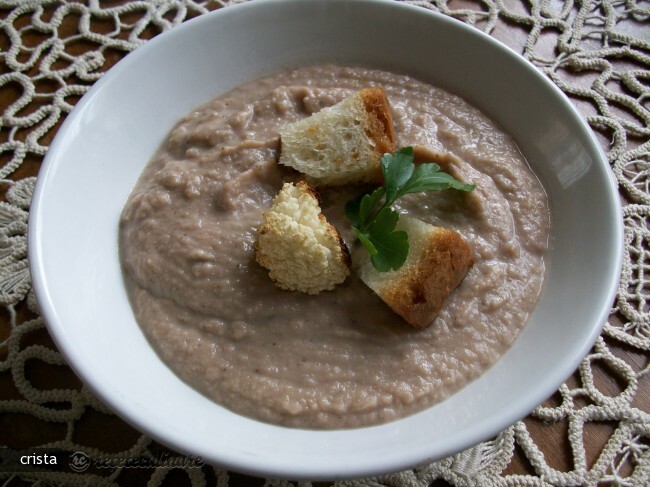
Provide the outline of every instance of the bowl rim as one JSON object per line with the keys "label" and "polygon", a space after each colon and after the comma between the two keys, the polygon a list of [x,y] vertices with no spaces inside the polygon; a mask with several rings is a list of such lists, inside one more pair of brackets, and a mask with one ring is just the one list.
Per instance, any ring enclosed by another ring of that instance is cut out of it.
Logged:
{"label": "bowl rim", "polygon": [[[210,23],[215,16],[243,15],[249,9],[255,9],[263,5],[277,5],[307,3],[303,0],[267,0],[263,2],[248,2],[227,7],[196,17],[160,34],[126,56],[96,81],[63,122],[45,157],[37,178],[29,218],[28,241],[29,265],[35,291],[43,317],[52,338],[70,366],[92,392],[110,407],[114,413],[149,436],[187,455],[195,455],[192,445],[185,439],[162,433],[156,426],[114,397],[90,376],[86,372],[83,361],[62,331],[65,327],[51,298],[44,273],[40,231],[40,221],[44,194],[50,174],[58,160],[62,139],[69,130],[76,115],[90,103],[93,98],[104,86],[164,40],[168,41],[203,23]],[[608,316],[618,288],[620,272],[623,264],[623,223],[620,217],[614,223],[615,231],[612,240],[618,260],[615,265],[617,278],[610,276],[607,302],[601,305],[598,322],[601,326],[594,326],[584,343],[574,349],[575,353],[558,374],[547,380],[516,407],[503,412],[500,416],[478,423],[472,432],[449,443],[448,456],[490,438],[526,415],[557,390],[558,386],[573,373],[596,340]],[[292,471],[285,465],[270,464],[260,459],[244,459],[220,451],[219,464],[230,469],[255,475],[315,480],[359,477],[397,471],[437,459],[443,456],[431,457],[422,451],[419,459],[405,458],[396,453],[394,457],[380,466],[358,465],[349,464],[343,472],[328,472],[310,465],[299,465]],[[615,180],[602,148],[579,112],[562,91],[529,62],[501,42],[477,29],[445,15],[418,6],[387,0],[352,0],[357,3],[389,6],[397,11],[403,9],[416,11],[465,31],[466,35],[477,37],[532,72],[565,101],[566,108],[582,125],[593,148],[600,156],[598,167],[606,172],[610,184],[607,198],[614,206],[617,213],[622,214],[621,205]],[[351,0],[333,0],[332,4],[345,3]],[[559,375],[565,376],[558,382]]]}

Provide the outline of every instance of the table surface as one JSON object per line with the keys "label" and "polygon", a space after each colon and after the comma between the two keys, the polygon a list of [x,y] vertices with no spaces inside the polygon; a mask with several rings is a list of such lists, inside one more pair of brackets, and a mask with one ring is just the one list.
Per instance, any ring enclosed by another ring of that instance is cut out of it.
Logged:
{"label": "table surface", "polygon": [[[460,456],[408,475],[403,473],[378,479],[379,484],[400,485],[410,478],[414,485],[485,485],[503,482],[539,485],[645,485],[650,484],[650,358],[650,322],[644,273],[650,263],[647,220],[650,207],[647,179],[650,165],[650,6],[648,2],[496,1],[455,0],[448,2],[409,2],[438,10],[483,29],[532,61],[566,92],[591,125],[608,156],[620,184],[626,225],[628,266],[614,311],[597,343],[578,371],[541,407],[498,437],[509,446],[501,449],[501,459],[472,479]],[[184,20],[221,7],[230,2],[107,2],[103,3],[27,2],[0,4],[0,102],[4,115],[0,131],[0,200],[11,221],[0,210],[0,251],[24,238],[30,192],[45,152],[67,112],[100,75],[144,41]],[[18,249],[9,257],[0,252],[3,312],[0,316],[0,445],[19,449],[51,444],[92,452],[127,452],[131,455],[175,455],[121,421],[91,396],[62,360],[42,323],[24,270],[26,258]],[[263,480],[217,469],[125,469],[103,479],[119,485],[261,485]],[[89,73],[68,69],[82,53],[102,52],[102,62]],[[54,38],[66,40],[63,54],[50,64],[46,59]],[[52,479],[64,485],[81,485],[93,476],[68,474]],[[38,481],[38,475],[11,476],[0,472],[10,485],[23,485]],[[53,94],[67,87],[55,117],[37,115],[55,106]],[[58,18],[55,29],[35,28],[38,18],[50,22]],[[606,398],[615,398],[617,415],[610,408],[598,409]],[[29,93],[25,107],[18,100]],[[594,415],[582,414],[592,406]],[[13,221],[24,222],[7,229]]]}

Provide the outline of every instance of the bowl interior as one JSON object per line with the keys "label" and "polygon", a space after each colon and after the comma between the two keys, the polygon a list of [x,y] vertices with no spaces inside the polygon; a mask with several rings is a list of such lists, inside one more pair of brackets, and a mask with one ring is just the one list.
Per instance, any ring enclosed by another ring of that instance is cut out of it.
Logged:
{"label": "bowl interior", "polygon": [[[36,293],[51,334],[75,371],[99,397],[135,427],[178,450],[236,470],[275,477],[327,479],[367,475],[393,471],[448,455],[498,433],[547,398],[573,371],[596,338],[610,308],[619,274],[622,237],[617,194],[604,158],[588,128],[563,95],[534,68],[506,48],[470,27],[426,10],[389,1],[347,0],[314,1],[273,0],[236,5],[198,18],[156,38],[127,57],[101,79],[70,114],[51,147],[38,180],[30,221],[30,259]],[[312,431],[279,427],[244,418],[219,407],[180,381],[157,357],[136,325],[123,285],[117,247],[118,220],[123,205],[143,167],[177,119],[197,105],[248,80],[291,67],[322,62],[375,66],[411,75],[462,96],[490,116],[512,136],[547,189],[551,206],[553,230],[546,287],[535,314],[511,350],[487,373],[444,402],[418,414],[385,425],[341,431]]]}

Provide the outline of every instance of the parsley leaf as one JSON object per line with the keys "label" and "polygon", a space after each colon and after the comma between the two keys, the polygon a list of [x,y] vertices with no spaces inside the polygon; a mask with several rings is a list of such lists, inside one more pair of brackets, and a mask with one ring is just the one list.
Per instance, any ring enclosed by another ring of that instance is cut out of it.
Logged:
{"label": "parsley leaf", "polygon": [[353,222],[353,226],[361,229],[365,229],[363,223],[369,221],[373,209],[381,199],[385,192],[385,188],[379,187],[370,192],[361,194],[355,199],[348,202],[345,206],[345,212],[347,217]]}
{"label": "parsley leaf", "polygon": [[412,147],[405,147],[395,152],[394,156],[389,154],[384,154],[381,159],[381,164],[385,182],[386,192],[386,204],[391,205],[400,195],[400,190],[411,178],[414,172],[413,155],[413,151]]}
{"label": "parsley leaf", "polygon": [[373,243],[370,239],[370,235],[360,231],[356,227],[352,227],[357,236],[368,252],[371,256],[375,256],[378,252],[378,251]]}
{"label": "parsley leaf", "polygon": [[405,231],[395,230],[400,214],[390,206],[399,198],[407,194],[452,189],[464,191],[471,191],[475,189],[474,185],[460,182],[448,174],[440,171],[440,166],[434,163],[427,163],[416,166],[413,162],[414,152],[412,147],[404,147],[392,155],[387,153],[382,156],[381,163],[384,180],[384,186],[365,193],[347,203],[345,207],[345,213],[352,223],[354,232],[370,255],[374,266],[380,273],[398,269],[405,263],[409,249],[408,235]]}
{"label": "parsley leaf", "polygon": [[440,166],[434,163],[426,163],[418,166],[414,171],[411,177],[400,189],[399,196],[411,193],[434,191],[449,189],[455,189],[465,191],[471,191],[476,187],[472,184],[463,183],[455,179],[450,175],[440,171]]}
{"label": "parsley leaf", "polygon": [[395,210],[393,208],[384,206],[376,215],[372,223],[372,233],[376,236],[384,236],[390,234],[394,229],[399,218],[399,213]]}
{"label": "parsley leaf", "polygon": [[372,239],[373,244],[377,251],[376,255],[371,255],[371,260],[375,268],[381,272],[386,272],[392,269],[398,270],[404,263],[408,255],[409,245],[407,232],[403,231],[394,231],[387,234],[381,235],[373,235]]}

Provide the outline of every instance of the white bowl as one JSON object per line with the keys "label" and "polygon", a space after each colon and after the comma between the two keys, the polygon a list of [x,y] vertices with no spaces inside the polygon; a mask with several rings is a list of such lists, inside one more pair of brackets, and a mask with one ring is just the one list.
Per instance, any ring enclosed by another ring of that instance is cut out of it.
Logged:
{"label": "white bowl", "polygon": [[[175,449],[235,470],[272,477],[315,479],[347,478],[395,471],[446,456],[491,437],[525,415],[551,395],[574,370],[591,347],[606,320],[617,286],[622,254],[622,226],[617,191],[605,159],[589,128],[562,93],[526,61],[479,31],[424,9],[388,1],[354,0],[271,0],[237,5],[202,16],[157,37],[127,57],[99,80],[69,115],[48,152],[38,180],[31,211],[29,257],[38,300],[52,336],[74,370],[87,385],[117,413],[140,430]],[[375,66],[409,74],[460,95],[485,112],[514,137],[548,191],[553,221],[546,287],[534,315],[510,351],[484,375],[447,400],[420,413],[385,425],[339,431],[313,431],[275,426],[244,418],[215,404],[179,380],[156,355],[136,324],[123,285],[116,244],[119,213],[141,170],[175,121],[195,106],[243,82],[281,69],[324,61]]]}

